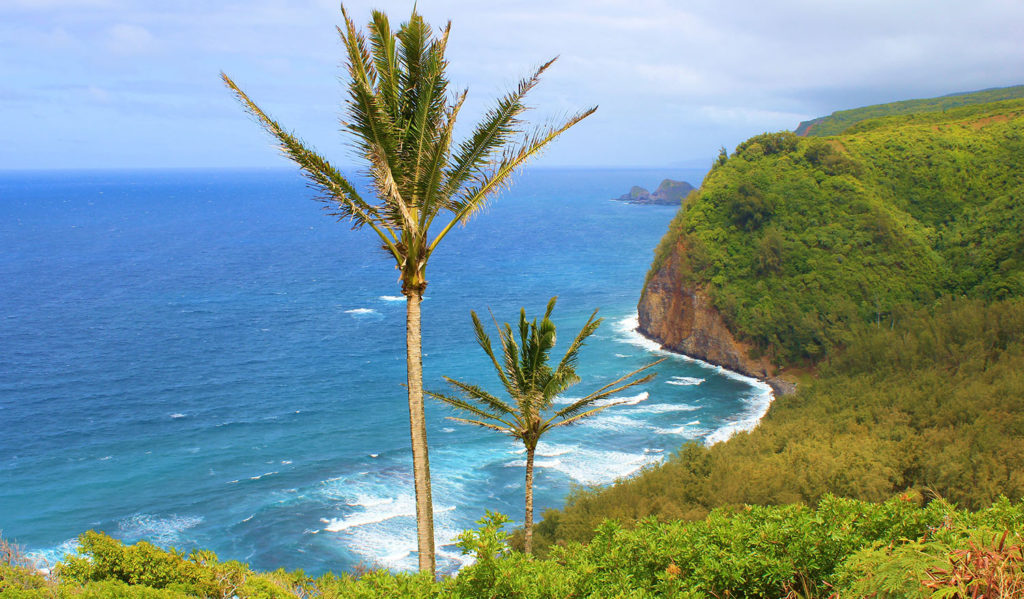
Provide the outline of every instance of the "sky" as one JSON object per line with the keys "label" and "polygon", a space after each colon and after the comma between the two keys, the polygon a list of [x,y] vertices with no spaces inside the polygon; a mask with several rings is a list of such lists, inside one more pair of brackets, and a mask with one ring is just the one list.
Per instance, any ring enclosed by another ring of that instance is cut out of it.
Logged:
{"label": "sky", "polygon": [[[420,0],[416,8],[436,27],[452,21],[448,53],[452,89],[469,89],[459,128],[464,135],[495,99],[549,58],[560,57],[529,97],[531,121],[542,123],[596,104],[599,111],[560,138],[536,163],[543,166],[616,167],[707,167],[722,146],[731,149],[753,134],[795,128],[800,121],[857,106],[1024,83],[1024,3],[1020,0],[793,0],[789,1],[689,0]],[[178,0],[0,0],[0,169],[203,167],[287,167],[268,137],[249,119],[219,80],[224,70],[271,115],[339,165],[356,163],[337,122],[343,108],[343,56],[335,27],[342,19],[336,0]],[[406,20],[413,7],[409,0],[350,0],[344,6],[359,26],[368,22],[372,8],[384,9],[396,23]]]}

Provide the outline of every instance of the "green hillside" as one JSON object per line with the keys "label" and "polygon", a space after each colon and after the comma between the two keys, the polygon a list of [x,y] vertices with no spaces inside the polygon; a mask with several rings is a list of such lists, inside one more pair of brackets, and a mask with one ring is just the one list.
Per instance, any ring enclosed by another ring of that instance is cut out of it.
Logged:
{"label": "green hillside", "polygon": [[[683,281],[707,291],[733,332],[801,380],[796,395],[778,397],[757,429],[714,446],[688,445],[664,464],[607,489],[578,490],[563,509],[546,513],[534,539],[541,544],[589,539],[598,523],[609,517],[627,523],[655,514],[663,518],[700,519],[721,505],[815,503],[830,493],[875,502],[912,488],[975,510],[1002,496],[1024,498],[1024,99],[931,113],[890,117],[862,122],[849,133],[828,139],[800,138],[790,133],[759,135],[741,144],[732,156],[723,157],[678,214],[656,252],[652,273],[670,263],[681,265]],[[672,252],[684,252],[684,260],[668,261]]]}
{"label": "green hillside", "polygon": [[856,123],[885,116],[892,116],[916,113],[943,111],[967,105],[987,103],[1024,97],[1024,85],[1010,87],[989,89],[971,92],[952,94],[935,98],[909,100],[876,105],[834,112],[830,115],[802,122],[797,127],[796,134],[800,136],[824,136],[840,134]]}
{"label": "green hillside", "polygon": [[680,211],[657,251],[652,269],[657,268],[680,242],[687,247],[688,278],[705,285],[732,330],[783,366],[809,364],[846,343],[852,323],[887,320],[899,305],[924,306],[947,294],[993,300],[1024,295],[1024,247],[1021,240],[1024,224],[1024,99],[967,107],[940,113],[892,117],[861,123],[853,133],[826,139],[797,137],[791,133],[762,134],[742,143],[728,160],[722,161],[707,175],[700,193]]}

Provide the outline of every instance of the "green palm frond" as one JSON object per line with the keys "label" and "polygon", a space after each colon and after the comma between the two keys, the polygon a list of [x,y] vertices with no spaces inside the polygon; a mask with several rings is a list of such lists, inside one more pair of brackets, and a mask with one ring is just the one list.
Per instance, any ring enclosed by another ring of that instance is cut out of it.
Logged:
{"label": "green palm frond", "polygon": [[491,164],[493,155],[502,148],[517,131],[518,117],[527,107],[522,103],[526,95],[538,84],[541,74],[554,63],[556,59],[552,59],[539,67],[533,75],[520,81],[516,89],[498,100],[495,106],[488,111],[484,118],[476,127],[472,135],[460,145],[447,175],[446,195],[453,195],[466,184],[481,169]]}
{"label": "green palm frond", "polygon": [[376,207],[363,200],[350,182],[322,156],[305,146],[302,141],[287,131],[275,120],[270,117],[236,85],[232,79],[222,72],[221,77],[224,82],[234,93],[247,112],[269,133],[278,140],[281,151],[296,163],[314,188],[320,192],[318,199],[335,207],[337,211],[332,213],[340,219],[350,220],[354,229],[368,225],[378,234],[387,250],[398,259],[399,252],[395,245],[398,237],[394,230],[385,223]]}
{"label": "green palm frond", "polygon": [[558,421],[554,421],[554,418],[547,420],[543,425],[544,431],[554,428],[570,425],[592,416],[608,408],[620,405],[625,402],[616,402],[600,406],[590,410],[576,414]]}
{"label": "green palm frond", "polygon": [[371,49],[376,70],[379,77],[378,91],[390,114],[398,114],[401,85],[398,74],[398,61],[395,44],[395,38],[392,32],[388,18],[383,12],[374,9],[369,26]]}
{"label": "green palm frond", "polygon": [[561,368],[552,372],[551,376],[546,380],[542,390],[542,395],[549,400],[553,400],[554,398],[563,394],[569,389],[581,381],[581,379],[573,368]]}
{"label": "green palm frond", "polygon": [[491,341],[475,311],[471,311],[471,315],[478,343],[490,359],[495,370],[507,393],[514,396],[514,389],[498,361],[494,353],[492,346]]}
{"label": "green palm frond", "polygon": [[548,144],[570,128],[595,112],[597,106],[578,113],[560,125],[540,130],[529,136],[517,146],[511,147],[506,151],[500,163],[490,171],[479,176],[476,180],[477,184],[457,193],[455,198],[451,201],[451,209],[454,213],[454,217],[431,242],[429,250],[433,252],[438,244],[457,223],[464,224],[485,205],[487,200],[511,183],[511,177],[530,159],[537,156]]}
{"label": "green palm frond", "polygon": [[[600,389],[580,399],[574,401],[554,414],[550,420],[568,418],[585,410],[598,401],[622,392],[631,387],[644,384],[654,378],[653,373],[642,378],[634,380],[619,386],[614,387],[606,385]],[[654,362],[642,368],[638,369],[627,375],[616,380],[623,381],[653,366],[658,362]]]}
{"label": "green palm frond", "polygon": [[480,421],[448,416],[447,419],[468,424],[479,426],[498,431],[518,438],[519,436],[515,428],[511,427],[506,428],[490,423]]}
{"label": "green palm frond", "polygon": [[495,414],[503,416],[514,412],[514,408],[510,406],[498,398],[488,393],[479,387],[447,377],[444,377],[447,383],[460,391],[469,398],[475,400]]}
{"label": "green palm frond", "polygon": [[503,419],[485,411],[478,407],[468,402],[457,397],[431,391],[425,389],[424,393],[452,407],[472,414],[483,419],[499,422],[510,428],[516,428],[511,424]]}
{"label": "green palm frond", "polygon": [[599,318],[595,320],[598,310],[594,310],[580,331],[568,347],[556,370],[561,370],[565,368],[574,369],[578,358],[578,353],[584,344],[586,339],[595,332],[604,319]]}

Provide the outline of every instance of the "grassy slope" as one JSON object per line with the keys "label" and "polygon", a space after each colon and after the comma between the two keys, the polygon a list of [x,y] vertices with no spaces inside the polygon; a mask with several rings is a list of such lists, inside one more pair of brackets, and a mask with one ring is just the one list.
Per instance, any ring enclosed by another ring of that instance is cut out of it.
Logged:
{"label": "grassy slope", "polygon": [[801,122],[796,129],[796,134],[803,136],[825,136],[843,133],[851,126],[859,122],[886,116],[941,111],[973,104],[988,103],[1024,97],[1024,85],[990,89],[925,99],[918,99],[881,104],[835,112],[828,116]]}

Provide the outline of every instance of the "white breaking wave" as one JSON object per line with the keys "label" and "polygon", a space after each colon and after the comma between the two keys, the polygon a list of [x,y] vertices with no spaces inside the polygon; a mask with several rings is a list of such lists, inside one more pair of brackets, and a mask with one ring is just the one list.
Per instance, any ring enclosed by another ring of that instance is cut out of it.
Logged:
{"label": "white breaking wave", "polygon": [[756,391],[747,398],[748,409],[733,420],[715,430],[705,438],[704,443],[709,446],[728,439],[737,432],[749,431],[755,428],[769,408],[774,397],[771,387],[765,383],[756,380]]}
{"label": "white breaking wave", "polygon": [[80,546],[76,537],[65,541],[54,547],[46,549],[28,552],[24,555],[32,562],[36,569],[48,574],[53,566],[60,561],[68,554],[76,554],[79,546]]}
{"label": "white breaking wave", "polygon": [[138,539],[143,539],[158,545],[170,545],[178,541],[182,532],[203,522],[203,516],[183,516],[173,515],[163,518],[149,514],[139,513],[123,519],[118,523],[121,538]]}
{"label": "white breaking wave", "polygon": [[406,301],[406,296],[399,296],[381,295],[378,299],[382,301],[391,302],[397,302]]}
{"label": "white breaking wave", "polygon": [[623,397],[611,397],[599,400],[593,404],[595,407],[613,405],[613,404],[624,405],[635,405],[649,398],[649,393],[645,391],[633,396]]}
{"label": "white breaking wave", "polygon": [[171,415],[170,413],[170,418],[175,419],[177,419],[186,417],[186,415],[181,413],[172,413]]}
{"label": "white breaking wave", "polygon": [[[663,456],[645,452],[634,454],[624,452],[577,448],[570,453],[549,459],[535,460],[534,467],[555,470],[567,475],[578,483],[586,485],[607,484],[636,473],[645,466],[662,462]],[[525,460],[514,460],[506,463],[505,467],[525,467]]]}
{"label": "white breaking wave", "polygon": [[[615,396],[599,400],[591,404],[595,407],[606,406],[614,404],[629,405],[635,405],[649,398],[649,393],[645,391],[633,396],[621,397]],[[581,399],[580,397],[569,397],[557,396],[551,401],[555,405],[569,405]]]}
{"label": "white breaking wave", "polygon": [[[737,432],[753,430],[767,411],[774,397],[771,387],[765,382],[692,357],[664,350],[658,343],[646,338],[638,332],[638,313],[633,314],[616,323],[615,327],[620,336],[617,341],[642,347],[653,353],[670,356],[696,364],[729,378],[743,382],[754,388],[754,393],[747,399],[748,409],[726,424],[713,431],[704,438],[705,444],[711,445],[727,439]],[[679,431],[682,427],[670,430]],[[671,434],[685,434],[676,432]]]}
{"label": "white breaking wave", "polygon": [[364,315],[377,314],[376,310],[368,308],[357,308],[353,309],[345,310],[345,313],[349,314],[358,315]]}
{"label": "white breaking wave", "polygon": [[646,413],[651,413],[656,414],[676,412],[690,412],[700,410],[700,407],[687,404],[647,404],[641,407],[635,408],[631,411]]}
{"label": "white breaking wave", "polygon": [[664,382],[667,384],[681,386],[692,386],[699,385],[705,381],[705,379],[696,377],[675,376]]}

